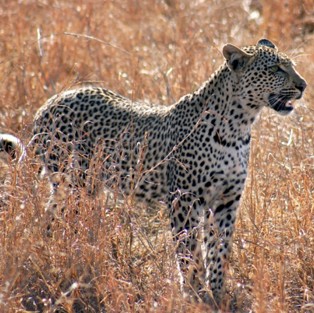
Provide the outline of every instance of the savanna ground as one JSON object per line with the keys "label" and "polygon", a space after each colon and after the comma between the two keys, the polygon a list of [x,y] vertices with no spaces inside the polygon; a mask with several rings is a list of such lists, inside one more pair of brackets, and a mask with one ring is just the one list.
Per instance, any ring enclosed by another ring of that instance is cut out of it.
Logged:
{"label": "savanna ground", "polygon": [[[310,85],[314,79],[314,0],[269,1],[257,0],[212,1],[138,0],[112,1],[108,0],[70,1],[2,1],[0,7],[0,131],[17,135],[25,142],[30,139],[32,117],[45,100],[57,92],[85,83],[94,83],[111,89],[132,99],[142,99],[166,105],[195,90],[222,62],[221,47],[228,42],[239,45],[254,44],[262,37],[268,37],[297,62],[297,69],[309,83],[304,100],[297,101],[294,113],[288,117],[278,117],[275,112],[265,109],[254,126],[249,178],[240,209],[234,241],[231,264],[229,269],[225,311],[262,313],[267,312],[314,312],[314,127],[314,92]],[[67,213],[59,221],[52,238],[46,236],[45,204],[49,193],[45,179],[39,180],[37,161],[30,157],[19,167],[13,163],[8,165],[12,175],[0,187],[0,312],[209,312],[210,308],[202,304],[191,304],[181,296],[167,212],[161,207],[148,210],[141,207],[130,198],[116,204],[108,203],[106,193],[92,200],[84,196],[84,189],[79,204],[69,194]]]}

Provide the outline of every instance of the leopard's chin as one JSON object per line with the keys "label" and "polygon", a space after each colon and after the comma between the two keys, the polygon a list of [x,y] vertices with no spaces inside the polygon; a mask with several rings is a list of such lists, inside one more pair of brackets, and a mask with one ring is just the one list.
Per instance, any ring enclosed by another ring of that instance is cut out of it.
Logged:
{"label": "leopard's chin", "polygon": [[282,115],[287,115],[291,113],[294,109],[292,101],[294,99],[286,95],[275,94],[273,93],[271,94],[270,94],[268,98],[268,102],[270,107],[277,112]]}

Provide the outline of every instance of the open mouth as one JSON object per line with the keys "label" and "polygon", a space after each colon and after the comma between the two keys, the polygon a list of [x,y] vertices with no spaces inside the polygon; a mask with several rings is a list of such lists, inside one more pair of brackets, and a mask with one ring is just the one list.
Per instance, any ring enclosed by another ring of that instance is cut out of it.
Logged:
{"label": "open mouth", "polygon": [[289,114],[294,108],[292,103],[292,99],[293,100],[295,99],[290,96],[277,94],[272,94],[274,93],[270,94],[268,99],[270,107],[276,111],[282,114]]}

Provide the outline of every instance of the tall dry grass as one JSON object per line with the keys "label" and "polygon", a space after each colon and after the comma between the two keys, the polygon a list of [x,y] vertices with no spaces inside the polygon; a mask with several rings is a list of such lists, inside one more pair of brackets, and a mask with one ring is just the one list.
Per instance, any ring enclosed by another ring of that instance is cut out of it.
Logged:
{"label": "tall dry grass", "polygon": [[[304,101],[299,101],[294,114],[287,118],[281,118],[266,109],[254,126],[249,178],[239,214],[228,278],[228,292],[225,300],[227,312],[314,312],[314,306],[314,224],[313,218],[314,204],[313,91],[310,80],[314,78],[314,0],[280,2],[258,1],[151,1],[147,0],[103,1],[1,1],[0,13],[0,130],[17,135],[25,141],[29,140],[32,120],[36,111],[48,97],[67,88],[85,83],[100,84],[133,99],[142,99],[164,104],[172,103],[181,96],[196,89],[222,63],[221,48],[226,42],[242,45],[256,43],[262,36],[273,40],[298,63],[298,69],[310,83]],[[47,222],[44,210],[49,191],[45,180],[38,180],[38,165],[30,156],[23,165],[7,164],[10,175],[0,186],[0,269],[0,312],[206,312],[211,309],[202,304],[189,304],[180,293],[167,212],[161,208],[146,210],[130,199],[108,203],[106,194],[91,200],[83,194],[79,201],[69,194],[66,213],[56,222],[52,239],[47,237],[45,231]]]}

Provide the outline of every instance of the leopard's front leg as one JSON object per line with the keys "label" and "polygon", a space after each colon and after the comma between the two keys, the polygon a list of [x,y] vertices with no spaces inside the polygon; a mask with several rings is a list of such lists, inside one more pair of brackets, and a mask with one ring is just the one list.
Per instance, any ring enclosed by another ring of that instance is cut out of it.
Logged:
{"label": "leopard's front leg", "polygon": [[174,239],[176,246],[176,250],[180,271],[182,288],[185,295],[197,300],[201,300],[205,282],[205,273],[204,260],[201,249],[202,244],[203,224],[203,210],[199,205],[197,200],[194,200],[189,194],[177,195],[172,199],[171,216],[171,223]]}
{"label": "leopard's front leg", "polygon": [[[204,248],[206,252],[205,257],[206,277],[206,281],[211,290],[214,301],[218,304],[221,302],[224,291],[224,281],[225,273],[231,249],[231,241],[234,230],[237,210],[242,192],[242,186],[239,190],[229,194],[224,194],[222,198],[215,201],[214,206],[205,212],[204,241]],[[212,302],[211,298],[206,301]]]}

